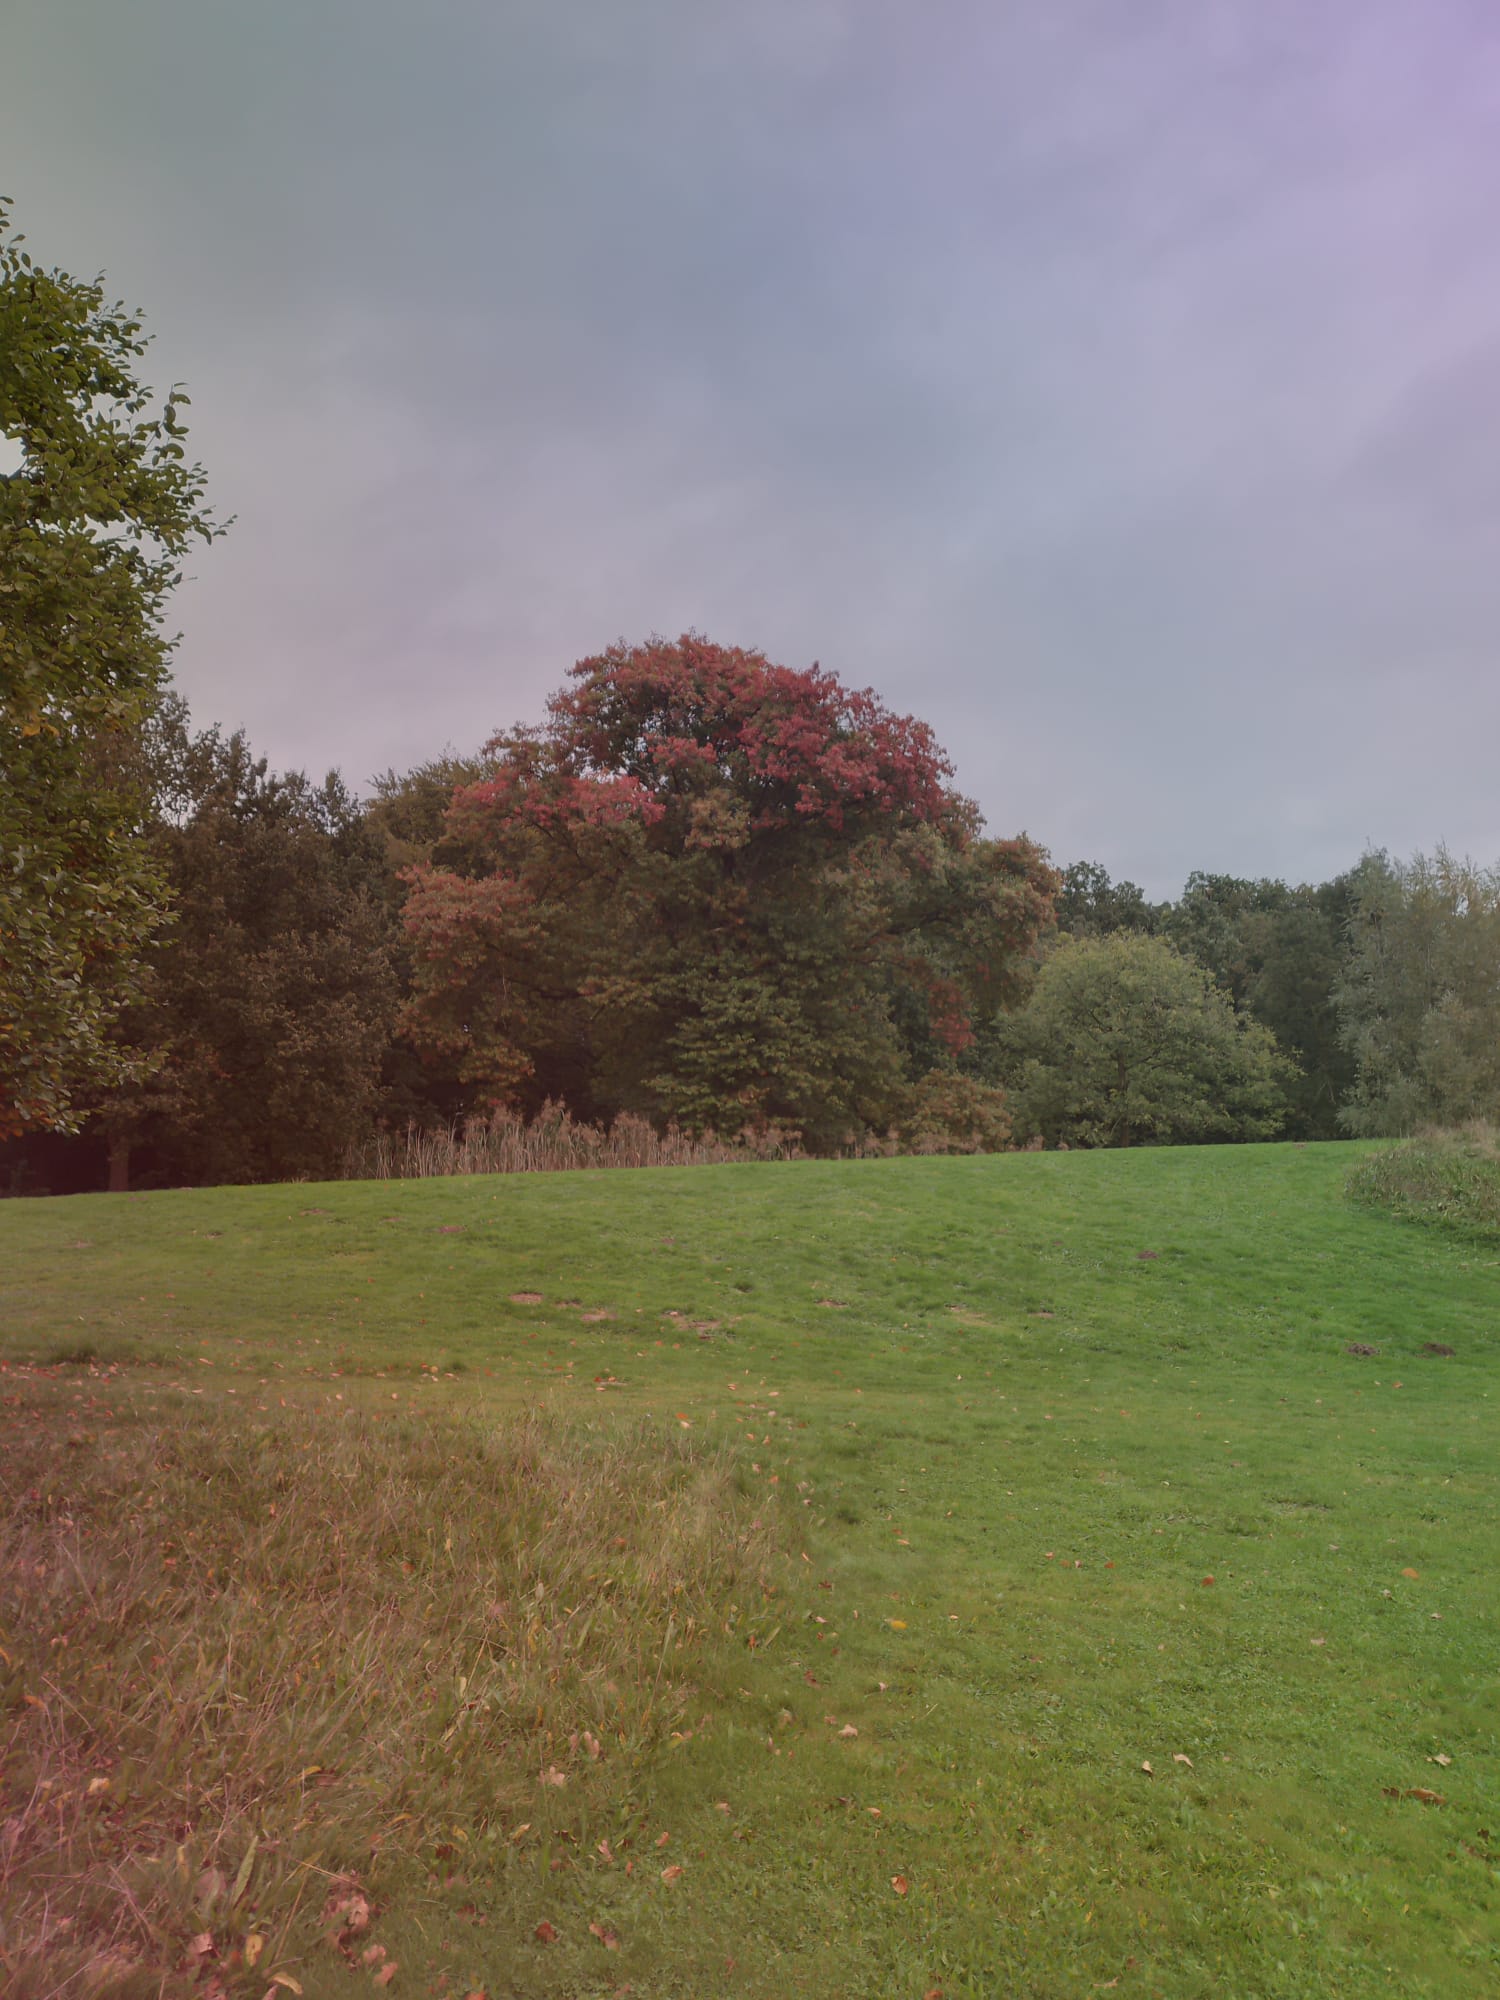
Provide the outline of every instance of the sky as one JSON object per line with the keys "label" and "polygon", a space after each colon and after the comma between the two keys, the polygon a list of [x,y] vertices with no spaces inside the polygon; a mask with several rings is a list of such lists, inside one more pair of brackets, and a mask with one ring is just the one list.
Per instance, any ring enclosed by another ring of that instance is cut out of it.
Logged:
{"label": "sky", "polygon": [[814,662],[931,724],[995,835],[1028,831],[1062,863],[1087,858],[1165,898],[1194,870],[1322,881],[1374,846],[1500,858],[1500,10],[1482,0],[634,0],[5,0],[0,42],[0,187],[33,254],[141,307],[153,336],[147,379],[188,385],[192,447],[232,533],[196,555],[173,605],[176,680],[198,723],[241,727],[274,765],[369,779],[541,717],[572,663],[615,642],[693,629],[799,668]]}

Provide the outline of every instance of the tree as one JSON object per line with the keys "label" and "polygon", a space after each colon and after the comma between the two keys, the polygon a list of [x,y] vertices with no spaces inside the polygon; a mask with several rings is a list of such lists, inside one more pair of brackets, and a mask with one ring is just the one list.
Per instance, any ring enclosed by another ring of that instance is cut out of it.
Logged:
{"label": "tree", "polygon": [[456,1058],[487,1098],[533,1108],[549,1096],[592,1118],[626,1110],[727,1131],[771,1123],[797,1128],[812,1149],[830,1148],[902,1116],[911,1084],[933,1067],[956,1064],[980,1013],[1002,1005],[1049,909],[1054,877],[1031,842],[983,840],[975,808],[949,788],[951,769],[927,727],[815,668],[801,673],[691,634],[582,660],[539,728],[514,730],[489,745],[494,774],[457,792],[434,864],[413,869],[406,915],[415,964],[411,1030],[427,1051]]}
{"label": "tree", "polygon": [[1247,1012],[1269,1029],[1300,1072],[1290,1088],[1286,1135],[1297,1139],[1330,1138],[1340,1135],[1339,1111],[1354,1081],[1355,1063],[1341,1037],[1335,993],[1345,957],[1353,878],[1347,874],[1322,884],[1292,888],[1283,907],[1249,913],[1245,920],[1245,953],[1249,969],[1244,1004]]}
{"label": "tree", "polygon": [[148,952],[143,987],[115,1030],[127,1047],[150,1059],[136,1079],[95,1099],[94,1125],[112,1144],[111,1185],[124,1185],[127,1154],[144,1152],[153,1175],[177,1181],[221,1183],[335,1176],[347,1147],[370,1129],[396,1010],[395,919],[382,893],[383,847],[335,772],[317,786],[300,773],[272,775],[239,734],[189,733],[181,702],[169,697],[145,734],[142,752],[158,807],[149,842],[176,902],[175,922]]}
{"label": "tree", "polygon": [[1162,909],[1149,903],[1140,887],[1129,880],[1114,883],[1102,865],[1085,861],[1072,864],[1063,872],[1061,889],[1056,900],[1056,919],[1058,930],[1074,936],[1103,936],[1122,930],[1153,935],[1160,927]]}
{"label": "tree", "polygon": [[1353,1064],[1340,1039],[1333,990],[1343,959],[1350,902],[1350,876],[1313,887],[1265,878],[1253,880],[1194,871],[1180,900],[1164,909],[1162,931],[1179,950],[1196,960],[1241,1009],[1270,1029],[1301,1072],[1292,1086],[1286,1129],[1295,1138],[1332,1137],[1338,1132],[1338,1110],[1353,1080]]}
{"label": "tree", "polygon": [[1002,1079],[1011,1087],[1017,1132],[1088,1147],[1269,1137],[1280,1127],[1292,1070],[1268,1030],[1239,1013],[1206,973],[1161,939],[1118,933],[1104,938],[1060,941],[1043,964],[1029,999],[1006,1026]]}
{"label": "tree", "polygon": [[1452,1124],[1500,1116],[1500,869],[1482,869],[1439,848],[1431,858],[1418,853],[1406,864],[1379,853],[1369,854],[1355,873],[1349,955],[1335,992],[1342,1036],[1356,1066],[1355,1083],[1341,1117],[1346,1129],[1359,1136],[1406,1134],[1422,1123]]}
{"label": "tree", "polygon": [[1180,952],[1196,961],[1239,1007],[1246,1005],[1257,968],[1252,940],[1254,921],[1286,910],[1292,897],[1285,883],[1267,878],[1252,880],[1196,871],[1189,875],[1182,897],[1164,910],[1162,932]]}
{"label": "tree", "polygon": [[139,319],[105,300],[101,287],[37,268],[8,225],[8,205],[0,202],[0,435],[20,454],[19,466],[0,476],[0,1137],[30,1128],[76,1125],[80,1094],[138,1071],[139,1058],[109,1037],[109,1026],[140,982],[142,951],[162,920],[162,884],[140,837],[144,802],[122,775],[118,741],[140,727],[161,690],[170,645],[160,622],[186,548],[219,532],[205,508],[203,474],[186,460],[180,412],[187,398],[173,388],[158,412],[134,373],[145,346]]}
{"label": "tree", "polygon": [[[405,898],[403,878],[408,870],[432,863],[448,832],[448,814],[457,790],[471,787],[494,775],[493,761],[485,756],[462,756],[451,749],[400,774],[391,768],[373,780],[363,808],[365,819],[384,846],[389,893],[397,907]],[[451,848],[444,851],[449,860],[461,858]]]}

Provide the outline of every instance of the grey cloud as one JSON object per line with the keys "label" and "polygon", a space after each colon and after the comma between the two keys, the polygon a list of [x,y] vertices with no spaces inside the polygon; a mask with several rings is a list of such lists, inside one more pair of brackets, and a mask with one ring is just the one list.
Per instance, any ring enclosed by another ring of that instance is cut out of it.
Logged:
{"label": "grey cloud", "polygon": [[640,5],[312,0],[239,9],[187,0],[20,0],[0,97],[18,218],[46,259],[94,269],[148,309],[163,374],[190,378],[197,446],[237,527],[182,595],[180,680],[199,713],[241,722],[278,762],[342,762],[356,779],[535,713],[572,659],[615,638],[696,626],[802,665],[814,658],[931,719],[990,818],[1171,892],[1191,866],[1316,876],[1349,864],[1365,841],[1500,851],[1482,735],[1500,721],[1490,662],[1500,600],[1490,542],[1500,298],[1489,246],[1496,192],[1497,25],[1475,4],[1070,4],[902,6],[894,0],[640,0]]}

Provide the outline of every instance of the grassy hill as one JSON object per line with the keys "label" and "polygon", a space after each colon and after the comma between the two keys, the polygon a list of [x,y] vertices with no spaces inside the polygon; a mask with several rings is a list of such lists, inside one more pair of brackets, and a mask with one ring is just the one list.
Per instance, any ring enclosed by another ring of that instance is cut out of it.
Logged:
{"label": "grassy hill", "polygon": [[0,1205],[4,1421],[0,1684],[6,1741],[0,1956],[16,1993],[194,1991],[344,1993],[383,1980],[398,1994],[776,1996],[1477,1996],[1495,1989],[1500,1822],[1493,1675],[1500,1644],[1500,1246],[1423,1229],[1344,1199],[1357,1148],[1312,1146],[885,1161],[162,1193]]}

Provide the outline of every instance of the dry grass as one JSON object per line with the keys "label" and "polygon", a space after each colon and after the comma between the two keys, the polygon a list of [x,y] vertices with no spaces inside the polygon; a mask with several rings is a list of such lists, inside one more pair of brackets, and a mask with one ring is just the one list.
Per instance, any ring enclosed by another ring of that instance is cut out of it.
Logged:
{"label": "dry grass", "polygon": [[607,1128],[575,1120],[563,1105],[549,1102],[531,1122],[506,1108],[447,1127],[430,1129],[411,1124],[401,1134],[379,1133],[352,1150],[346,1162],[347,1179],[401,1179],[459,1175],[529,1173],[594,1169],[709,1165],[756,1160],[783,1160],[803,1157],[797,1135],[774,1128],[746,1132],[730,1143],[709,1132],[695,1137],[672,1124],[660,1133],[645,1119],[623,1113]]}
{"label": "dry grass", "polygon": [[0,1704],[5,1750],[0,1862],[0,1982],[10,1996],[252,1991],[316,1946],[332,1885],[376,1913],[426,1878],[438,1840],[496,1844],[545,1840],[552,1810],[620,1786],[621,1768],[685,1720],[704,1639],[755,1630],[775,1553],[770,1528],[750,1519],[727,1460],[651,1429],[567,1429],[536,1413],[484,1430],[451,1420],[273,1408],[235,1420],[184,1397],[148,1411],[105,1372],[90,1371],[85,1401],[68,1377],[12,1371],[0,1489]]}
{"label": "dry grass", "polygon": [[1418,1141],[1491,1159],[1500,1159],[1500,1126],[1488,1119],[1476,1118],[1452,1128],[1426,1127],[1416,1134]]}

